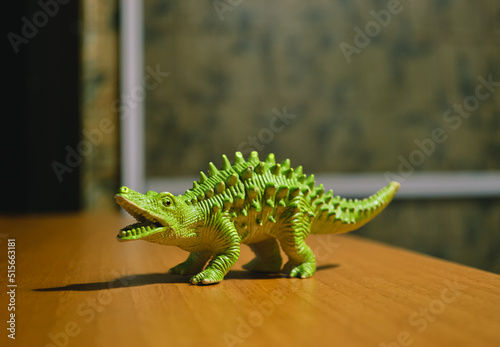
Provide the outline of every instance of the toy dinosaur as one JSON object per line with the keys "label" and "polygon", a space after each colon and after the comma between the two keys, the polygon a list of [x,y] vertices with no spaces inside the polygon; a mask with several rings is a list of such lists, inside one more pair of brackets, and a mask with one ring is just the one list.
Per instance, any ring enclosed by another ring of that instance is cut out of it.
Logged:
{"label": "toy dinosaur", "polygon": [[[141,240],[166,245],[173,245],[190,252],[188,259],[168,271],[173,274],[194,276],[189,280],[194,284],[208,284],[220,282],[239,257],[241,243],[249,245],[256,257],[243,267],[250,271],[275,273],[282,272],[292,277],[307,278],[313,275],[316,269],[315,256],[304,240],[310,234],[344,233],[357,229],[371,220],[387,206],[400,186],[398,182],[392,182],[371,197],[361,200],[347,200],[333,195],[333,191],[324,192],[323,184],[315,186],[314,175],[306,177],[301,166],[293,170],[288,159],[276,164],[274,155],[270,153],[264,162],[259,159],[258,153],[253,151],[247,162],[240,152],[236,152],[233,166],[224,154],[222,167],[219,171],[213,163],[209,164],[208,176],[201,171],[199,181],[193,183],[193,187],[181,195],[175,196],[170,193],[149,191],[145,195],[122,186],[115,197],[117,203],[136,219],[137,223],[122,228],[117,236],[117,240]],[[289,259],[283,270],[279,244]]]}

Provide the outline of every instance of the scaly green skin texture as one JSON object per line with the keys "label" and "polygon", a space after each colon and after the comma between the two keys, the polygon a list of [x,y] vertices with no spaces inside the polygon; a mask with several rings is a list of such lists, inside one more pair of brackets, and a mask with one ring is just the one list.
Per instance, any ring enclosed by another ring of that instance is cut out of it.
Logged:
{"label": "scaly green skin texture", "polygon": [[[304,240],[310,234],[344,233],[357,229],[371,220],[389,204],[399,187],[399,183],[392,182],[371,197],[361,200],[347,200],[333,195],[332,191],[324,192],[323,185],[315,186],[314,175],[307,176],[302,173],[302,167],[291,168],[289,159],[277,164],[272,153],[264,161],[260,160],[257,152],[252,152],[247,162],[240,152],[236,152],[233,166],[225,155],[222,167],[219,171],[213,163],[209,164],[208,176],[201,172],[199,181],[183,195],[175,196],[167,192],[158,193],[151,191],[144,195],[125,187],[120,188],[115,197],[118,204],[137,219],[136,223],[122,229],[117,236],[118,240],[143,240],[164,245],[174,245],[191,253],[187,260],[169,270],[171,274],[190,275],[192,284],[210,284],[220,282],[239,257],[241,243],[249,245],[257,256],[243,267],[250,271],[275,273],[282,272],[292,277],[307,278],[312,276],[316,269],[315,256]],[[288,262],[282,267],[280,246],[288,257]]]}

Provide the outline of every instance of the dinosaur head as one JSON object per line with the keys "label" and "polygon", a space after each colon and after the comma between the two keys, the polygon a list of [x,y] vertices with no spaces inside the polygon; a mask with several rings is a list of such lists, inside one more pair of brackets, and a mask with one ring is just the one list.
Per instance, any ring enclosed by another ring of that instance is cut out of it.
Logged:
{"label": "dinosaur head", "polygon": [[184,213],[185,203],[170,193],[166,192],[159,193],[152,191],[142,194],[123,186],[118,191],[115,197],[116,202],[138,221],[136,223],[122,228],[117,236],[118,241],[136,240],[141,239],[153,242],[161,242],[160,239],[166,242],[168,238],[175,236],[182,225],[182,221]]}

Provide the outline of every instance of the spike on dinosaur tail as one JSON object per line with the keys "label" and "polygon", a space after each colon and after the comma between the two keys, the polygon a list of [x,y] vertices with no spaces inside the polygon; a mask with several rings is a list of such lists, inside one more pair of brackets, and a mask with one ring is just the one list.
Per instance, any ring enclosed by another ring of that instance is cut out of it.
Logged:
{"label": "spike on dinosaur tail", "polygon": [[393,181],[373,195],[363,200],[348,200],[338,197],[333,197],[331,191],[325,194],[319,198],[313,203],[316,207],[316,217],[312,220],[311,231],[312,234],[331,234],[344,233],[355,230],[364,225],[377,216],[391,201],[400,187],[399,183]]}

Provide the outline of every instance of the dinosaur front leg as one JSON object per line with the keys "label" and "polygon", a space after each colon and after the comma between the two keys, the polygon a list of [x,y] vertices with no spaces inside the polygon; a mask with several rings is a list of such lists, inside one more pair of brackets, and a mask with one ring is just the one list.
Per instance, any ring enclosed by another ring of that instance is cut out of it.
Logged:
{"label": "dinosaur front leg", "polygon": [[203,270],[203,269],[208,261],[212,256],[212,253],[208,251],[202,251],[200,252],[193,252],[188,256],[187,260],[170,269],[168,272],[170,274],[183,275],[181,276],[189,275],[193,275]]}
{"label": "dinosaur front leg", "polygon": [[238,259],[240,251],[240,241],[239,236],[234,226],[234,224],[229,221],[223,220],[213,226],[211,231],[215,236],[211,241],[214,250],[214,256],[204,270],[191,278],[191,284],[211,284],[220,282]]}

